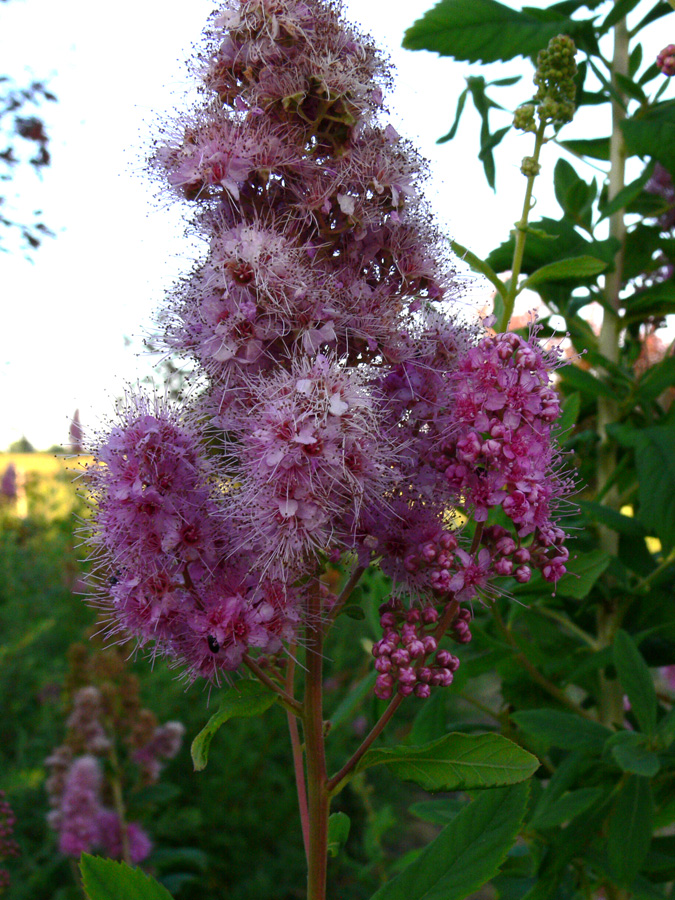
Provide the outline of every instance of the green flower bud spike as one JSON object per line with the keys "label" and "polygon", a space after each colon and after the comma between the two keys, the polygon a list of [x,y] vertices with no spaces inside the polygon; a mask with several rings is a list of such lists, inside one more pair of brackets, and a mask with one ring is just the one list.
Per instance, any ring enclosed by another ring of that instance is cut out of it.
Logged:
{"label": "green flower bud spike", "polygon": [[522,159],[521,172],[528,179],[521,220],[515,223],[516,235],[511,277],[501,319],[497,324],[499,331],[506,331],[513,312],[524,252],[529,215],[534,204],[532,200],[534,181],[541,169],[539,158],[542,146],[546,143],[545,130],[551,124],[557,133],[561,127],[572,120],[575,110],[574,104],[576,87],[574,81],[577,69],[574,59],[576,51],[575,43],[568,35],[558,35],[550,40],[548,46],[539,52],[534,80],[537,90],[532,100],[518,107],[515,112],[513,125],[518,130],[535,134],[535,145],[533,154]]}

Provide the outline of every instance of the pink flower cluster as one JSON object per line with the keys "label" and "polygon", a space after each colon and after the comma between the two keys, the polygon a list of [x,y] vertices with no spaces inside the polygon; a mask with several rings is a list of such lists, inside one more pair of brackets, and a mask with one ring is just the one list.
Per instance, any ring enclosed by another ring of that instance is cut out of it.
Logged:
{"label": "pink flower cluster", "polygon": [[[114,740],[103,725],[102,697],[98,688],[90,685],[78,690],[73,699],[73,707],[67,721],[68,737],[66,742],[55,749],[46,761],[50,774],[46,783],[51,810],[47,817],[49,825],[58,833],[60,853],[78,858],[82,852],[100,851],[111,858],[121,858],[126,842],[130,861],[138,864],[151,853],[152,843],[146,832],[137,822],[121,822],[118,812],[111,807],[114,792],[104,773],[101,760],[110,759]],[[166,761],[176,755],[181,746],[184,728],[180,722],[169,722],[156,728],[149,740],[135,751],[133,758],[147,784],[156,782]]]}
{"label": "pink flower cluster", "polygon": [[[49,824],[59,833],[59,851],[66,856],[79,857],[82,853],[97,850],[112,858],[121,858],[123,845],[122,828],[118,814],[104,805],[102,800],[103,776],[99,760],[90,754],[77,757],[70,763],[65,772],[61,770],[64,761],[61,754],[58,758],[53,756],[47,760],[56,773],[50,777],[63,779],[59,806],[48,815]],[[151,852],[152,844],[146,832],[136,823],[127,823],[125,827],[129,850],[129,860],[135,864],[144,860]]]}
{"label": "pink flower cluster", "polygon": [[297,617],[296,592],[279,581],[254,572],[252,546],[248,553],[240,546],[231,521],[220,506],[227,497],[221,485],[213,485],[210,467],[193,432],[164,405],[136,397],[122,414],[122,424],[115,427],[97,452],[97,465],[88,470],[89,483],[98,500],[96,532],[91,539],[102,549],[107,566],[112,562],[114,574],[100,585],[100,603],[111,613],[112,627],[135,634],[142,645],[152,640],[162,652],[187,664],[192,673],[214,678],[220,670],[235,670],[251,645],[273,653],[281,647],[281,639],[290,636]]}
{"label": "pink flower cluster", "polygon": [[[231,0],[212,22],[208,51],[198,66],[207,99],[193,115],[176,121],[153,154],[153,168],[171,192],[195,205],[194,226],[206,239],[207,255],[168,297],[163,340],[169,352],[192,358],[195,384],[179,413],[141,397],[130,400],[118,425],[94,447],[97,463],[87,474],[98,500],[94,532],[105,574],[99,597],[113,623],[208,679],[239,666],[247,653],[276,654],[302,623],[305,593],[322,561],[357,554],[362,565],[378,564],[410,598],[410,615],[443,613],[449,603],[490,595],[495,575],[526,581],[534,564],[552,582],[564,572],[564,534],[553,521],[554,507],[568,485],[556,472],[552,427],[560,409],[549,379],[558,357],[515,335],[491,336],[460,318],[451,258],[421,196],[425,167],[413,150],[382,117],[387,66],[368,40],[342,19],[339,5],[321,0]],[[401,645],[377,657],[388,685],[423,697],[444,665],[397,662],[408,650],[401,630]],[[417,620],[404,623],[415,648],[431,637]],[[455,632],[469,635],[466,618],[456,619]],[[488,525],[497,513],[511,528]],[[472,517],[475,530],[462,527]]]}
{"label": "pink flower cluster", "polygon": [[675,75],[675,44],[669,44],[658,53],[656,61],[656,64],[660,71],[666,76],[671,77]]}

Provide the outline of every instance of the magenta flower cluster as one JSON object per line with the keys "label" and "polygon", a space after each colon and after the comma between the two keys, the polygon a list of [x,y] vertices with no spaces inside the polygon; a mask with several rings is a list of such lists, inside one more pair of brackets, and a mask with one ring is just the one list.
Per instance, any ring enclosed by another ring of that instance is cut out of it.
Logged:
{"label": "magenta flower cluster", "polygon": [[[163,317],[167,350],[193,361],[194,385],[177,408],[131,395],[116,426],[93,446],[96,463],[86,475],[98,500],[93,537],[101,556],[99,598],[112,623],[186,666],[191,676],[215,677],[240,665],[249,652],[270,656],[292,641],[303,619],[307,592],[325,560],[377,565],[394,580],[395,605],[383,612],[385,635],[378,645],[379,696],[396,690],[427,697],[431,685],[450,683],[455,658],[434,646],[433,622],[449,605],[491,595],[495,576],[527,581],[534,566],[551,582],[565,572],[564,532],[555,524],[555,506],[568,487],[558,468],[551,427],[560,412],[550,376],[560,358],[540,347],[535,336],[488,335],[481,325],[467,326],[449,254],[423,199],[424,164],[382,117],[388,67],[369,41],[343,20],[338,5],[320,0],[233,0],[211,22],[208,51],[197,63],[206,98],[200,109],[171,126],[153,154],[153,169],[166,188],[195,205],[194,226],[207,240],[208,254],[171,293]],[[461,641],[469,638],[467,611],[451,626]],[[498,512],[501,526],[487,523]]]}
{"label": "magenta flower cluster", "polygon": [[675,75],[675,44],[669,44],[661,50],[657,56],[656,64],[660,71],[666,76],[671,77]]}

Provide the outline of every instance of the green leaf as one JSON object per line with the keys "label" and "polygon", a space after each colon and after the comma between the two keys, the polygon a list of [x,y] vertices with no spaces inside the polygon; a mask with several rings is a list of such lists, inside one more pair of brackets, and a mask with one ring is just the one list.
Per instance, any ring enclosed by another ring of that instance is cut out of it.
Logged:
{"label": "green leaf", "polygon": [[600,396],[610,397],[615,399],[615,394],[609,386],[589,372],[573,364],[562,367],[559,371],[560,376],[562,380],[573,388],[580,391],[584,395],[596,398]]}
{"label": "green leaf", "polygon": [[581,788],[564,794],[558,799],[544,808],[540,811],[536,811],[529,823],[531,827],[537,829],[557,827],[570,821],[590,808],[603,794],[602,788]]}
{"label": "green leaf", "polygon": [[626,16],[641,0],[619,0],[600,26],[600,32],[605,33],[618,22]]}
{"label": "green leaf", "polygon": [[567,566],[567,572],[556,584],[556,592],[566,597],[571,597],[575,599],[583,599],[589,594],[597,580],[607,568],[611,560],[610,555],[601,550],[594,550],[585,554],[581,554],[570,560]]}
{"label": "green leaf", "polygon": [[641,194],[644,187],[652,174],[653,166],[649,165],[645,169],[642,175],[617,193],[610,202],[600,206],[601,215],[600,220],[608,217],[627,206]]}
{"label": "green leaf", "polygon": [[671,281],[654,284],[629,298],[625,301],[626,311],[624,319],[625,323],[643,322],[648,316],[664,316],[675,312],[675,285]]}
{"label": "green leaf", "polygon": [[89,900],[140,900],[173,900],[168,891],[153,878],[137,868],[132,868],[125,863],[93,856],[83,853],[80,862],[80,869],[84,889]]}
{"label": "green leaf", "polygon": [[358,680],[349,692],[340,703],[333,714],[330,718],[331,728],[332,731],[341,726],[352,719],[355,710],[365,698],[371,695],[377,676],[377,672],[371,670],[365,678]]}
{"label": "green leaf", "polygon": [[641,109],[632,117],[624,120],[621,124],[627,149],[631,155],[645,156],[656,159],[662,163],[671,173],[675,173],[675,100],[658,103],[646,109]]}
{"label": "green leaf", "polygon": [[580,393],[574,392],[565,399],[562,413],[559,418],[555,423],[554,429],[557,440],[563,440],[567,436],[567,432],[575,425],[580,411],[581,401]]}
{"label": "green leaf", "polygon": [[591,501],[577,500],[575,502],[586,515],[593,520],[600,523],[621,534],[633,537],[645,537],[647,532],[643,525],[636,519],[622,514],[602,504]]}
{"label": "green leaf", "polygon": [[468,87],[462,91],[459,97],[454,121],[449,131],[435,142],[441,144],[450,141],[455,137],[468,94]]}
{"label": "green leaf", "polygon": [[654,734],[656,726],[657,700],[653,680],[649,669],[635,643],[628,633],[619,628],[615,636],[613,646],[613,657],[618,676],[622,686],[631,704],[631,708],[637,719],[643,732],[649,736]]}
{"label": "green leaf", "polygon": [[377,891],[370,900],[463,900],[495,875],[515,840],[526,809],[529,785],[522,784],[507,788],[484,792],[457,815],[402,873]]}
{"label": "green leaf", "polygon": [[660,769],[660,762],[658,756],[649,750],[645,736],[632,731],[622,731],[612,736],[608,741],[606,747],[622,771],[646,777],[652,777],[657,774]]}
{"label": "green leaf", "polygon": [[666,552],[670,551],[675,543],[675,425],[650,427],[637,432],[636,459],[639,486],[638,493],[640,502],[638,516],[650,533],[655,533],[661,541]]}
{"label": "green leaf", "polygon": [[471,251],[454,240],[451,240],[451,246],[453,251],[458,257],[469,265],[473,271],[483,274],[497,290],[498,294],[505,298],[507,294],[507,290],[506,286],[487,262],[481,259]]}
{"label": "green leaf", "polygon": [[362,607],[355,605],[348,605],[342,609],[341,613],[354,620],[361,621],[366,618],[366,614]]}
{"label": "green leaf", "polygon": [[661,720],[658,724],[656,734],[656,740],[658,747],[662,750],[667,750],[675,740],[675,706]]}
{"label": "green leaf", "polygon": [[444,826],[454,819],[466,806],[466,802],[457,798],[444,798],[418,802],[413,804],[409,807],[409,811],[414,815],[423,820],[430,823]]}
{"label": "green leaf", "polygon": [[328,855],[332,857],[338,856],[341,848],[346,842],[350,831],[350,818],[343,812],[337,812],[329,815],[328,830]]}
{"label": "green leaf", "polygon": [[649,849],[653,827],[653,803],[649,780],[635,775],[629,775],[619,794],[610,818],[608,840],[608,852],[610,864],[617,880],[626,887],[630,885],[640,869]]}
{"label": "green leaf", "polygon": [[263,713],[277,701],[277,695],[257,681],[247,680],[241,680],[227,690],[222,699],[219,710],[213,715],[192,742],[191,753],[195,771],[202,771],[207,765],[211,741],[219,728],[232,718],[239,717],[251,718]]}
{"label": "green leaf", "polygon": [[644,402],[654,401],[667,389],[675,385],[675,357],[667,356],[659,363],[649,368],[638,382],[637,393],[640,400]]}
{"label": "green leaf", "polygon": [[605,161],[609,161],[610,147],[610,138],[593,138],[591,139],[582,139],[561,141],[561,145],[573,153],[582,157],[587,156],[594,159]]}
{"label": "green leaf", "polygon": [[511,719],[524,731],[533,737],[544,741],[547,745],[569,750],[582,750],[592,753],[601,753],[606,740],[613,733],[601,724],[571,713],[549,709],[538,709],[521,711],[512,715]]}
{"label": "green leaf", "polygon": [[584,278],[595,276],[607,268],[607,264],[603,261],[590,256],[580,256],[574,258],[570,258],[551,263],[538,269],[519,285],[519,290],[530,288],[534,285],[549,281]]}
{"label": "green leaf", "polygon": [[492,787],[517,783],[530,777],[540,765],[538,759],[501,735],[493,733],[474,735],[452,733],[420,747],[401,746],[370,750],[362,757],[356,768],[360,771],[371,766],[385,764],[391,773],[405,781],[411,781],[428,791],[453,791]]}

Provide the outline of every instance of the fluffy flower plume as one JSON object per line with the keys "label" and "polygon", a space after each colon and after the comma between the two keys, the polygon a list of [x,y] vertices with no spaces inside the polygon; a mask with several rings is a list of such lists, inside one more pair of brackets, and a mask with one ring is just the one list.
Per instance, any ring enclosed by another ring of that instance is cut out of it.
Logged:
{"label": "fluffy flower plume", "polygon": [[[271,656],[292,640],[303,617],[304,593],[322,562],[357,554],[362,565],[378,562],[395,583],[395,595],[382,613],[384,636],[377,649],[378,694],[386,697],[395,689],[424,698],[432,686],[450,684],[457,658],[436,648],[433,631],[447,606],[491,594],[493,578],[509,575],[526,582],[534,565],[552,582],[565,572],[564,533],[554,524],[555,505],[568,486],[557,473],[551,427],[560,409],[549,376],[559,359],[539,347],[535,337],[491,336],[465,324],[450,257],[421,195],[426,168],[409,144],[382,118],[388,66],[368,40],[343,20],[339,4],[317,0],[234,0],[212,19],[197,70],[204,87],[202,107],[171,124],[153,154],[152,167],[165,189],[194,205],[193,226],[207,239],[208,255],[170,294],[162,317],[166,349],[194,361],[195,387],[178,408],[131,396],[116,426],[93,447],[97,462],[87,473],[98,501],[93,537],[101,556],[100,602],[109,612],[112,630],[121,627],[208,679],[237,667],[248,653]],[[470,639],[466,610],[450,626],[460,643]],[[488,522],[496,510],[511,527]]]}

